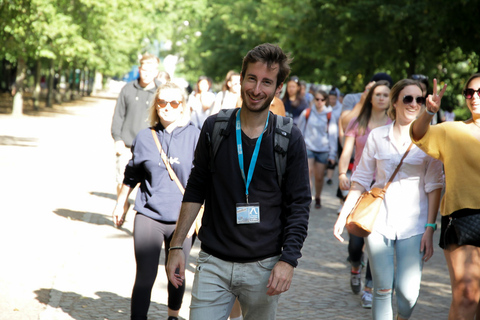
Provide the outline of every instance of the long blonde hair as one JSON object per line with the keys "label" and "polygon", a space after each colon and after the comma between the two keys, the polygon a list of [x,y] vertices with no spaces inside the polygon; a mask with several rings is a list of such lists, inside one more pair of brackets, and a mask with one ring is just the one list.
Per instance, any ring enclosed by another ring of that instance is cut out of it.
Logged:
{"label": "long blonde hair", "polygon": [[156,105],[161,91],[168,89],[178,90],[182,98],[181,102],[182,114],[182,118],[179,122],[179,126],[183,126],[187,124],[190,119],[190,114],[189,109],[186,104],[186,94],[185,89],[181,88],[181,87],[174,83],[169,81],[167,83],[160,85],[157,89],[153,100],[150,106],[149,110],[149,114],[150,126],[156,127],[160,121],[160,118],[157,111]]}

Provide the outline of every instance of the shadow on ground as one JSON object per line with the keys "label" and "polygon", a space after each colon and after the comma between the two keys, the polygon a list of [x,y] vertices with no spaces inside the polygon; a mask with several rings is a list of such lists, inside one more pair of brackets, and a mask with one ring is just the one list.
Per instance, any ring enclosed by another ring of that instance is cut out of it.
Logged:
{"label": "shadow on ground", "polygon": [[[77,211],[63,208],[59,208],[53,211],[57,215],[73,221],[77,221],[84,222],[101,226],[103,225],[110,226],[113,228],[115,227],[112,220],[108,218],[103,214],[90,212],[81,211]],[[132,231],[122,227],[118,229],[122,231],[129,236],[133,236]]]}
{"label": "shadow on ground", "polygon": [[[36,299],[41,303],[54,309],[59,309],[70,316],[74,319],[79,320],[106,319],[130,319],[130,307],[131,299],[123,297],[111,292],[96,292],[97,298],[86,297],[74,292],[64,292],[54,289],[47,289],[43,288],[35,291]],[[166,319],[168,316],[168,310],[167,305],[151,302],[148,314],[150,319]]]}
{"label": "shadow on ground", "polygon": [[8,146],[29,147],[37,147],[38,145],[38,139],[36,138],[23,137],[7,136],[0,136],[0,145]]}

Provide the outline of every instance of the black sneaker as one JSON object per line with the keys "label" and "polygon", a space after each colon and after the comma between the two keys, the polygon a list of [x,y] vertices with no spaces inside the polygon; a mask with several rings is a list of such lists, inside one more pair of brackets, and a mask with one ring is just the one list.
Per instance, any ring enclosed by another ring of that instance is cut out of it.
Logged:
{"label": "black sneaker", "polygon": [[320,209],[321,207],[321,203],[320,198],[316,198],[315,201],[315,207],[316,209]]}
{"label": "black sneaker", "polygon": [[358,273],[351,272],[351,277],[350,281],[351,289],[354,294],[359,294],[361,291],[362,284],[361,281],[361,268]]}
{"label": "black sneaker", "polygon": [[333,182],[332,179],[328,179],[326,183],[328,184],[326,185],[332,185]]}

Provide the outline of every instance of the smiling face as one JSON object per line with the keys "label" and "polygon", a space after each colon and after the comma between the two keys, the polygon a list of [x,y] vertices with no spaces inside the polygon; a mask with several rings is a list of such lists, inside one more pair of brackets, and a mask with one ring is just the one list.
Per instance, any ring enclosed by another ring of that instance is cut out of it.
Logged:
{"label": "smiling face", "polygon": [[260,62],[250,63],[247,68],[245,74],[245,78],[241,78],[242,87],[241,88],[241,96],[243,101],[242,108],[245,107],[250,111],[255,112],[261,112],[269,108],[270,104],[274,97],[277,91],[281,90],[282,85],[276,86],[276,82],[278,70],[278,64],[274,64],[269,68],[266,63]]}
{"label": "smiling face", "polygon": [[168,102],[175,101],[180,103],[177,108],[174,108],[169,102],[165,107],[161,108],[157,101],[156,106],[158,115],[163,126],[166,127],[170,124],[182,118],[183,111],[182,96],[181,92],[179,90],[171,88],[167,88],[160,91],[159,96],[158,94],[157,100],[163,100]]}
{"label": "smiling face", "polygon": [[[401,90],[397,100],[394,104],[394,108],[396,109],[396,120],[399,124],[404,125],[410,124],[412,122],[416,119],[422,107],[423,106],[419,104],[415,101],[418,97],[422,98],[423,97],[421,89],[416,85],[410,85]],[[405,104],[403,100],[405,96],[413,96],[414,99],[411,103]]]}
{"label": "smiling face", "polygon": [[[475,92],[472,98],[470,99],[466,99],[467,106],[472,114],[475,118],[480,117],[480,97],[478,92]],[[478,77],[471,80],[467,87],[467,89],[472,89],[476,91],[480,88],[480,77]]]}
{"label": "smiling face", "polygon": [[372,109],[381,110],[385,110],[388,108],[389,104],[389,96],[390,90],[391,89],[386,86],[382,85],[375,87],[372,97],[371,101],[372,105]]}

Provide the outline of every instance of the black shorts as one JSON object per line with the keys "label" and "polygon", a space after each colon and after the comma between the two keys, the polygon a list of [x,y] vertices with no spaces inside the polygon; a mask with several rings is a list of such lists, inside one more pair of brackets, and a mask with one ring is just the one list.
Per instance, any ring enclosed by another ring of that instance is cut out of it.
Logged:
{"label": "black shorts", "polygon": [[439,246],[443,249],[447,249],[450,244],[463,245],[472,245],[480,248],[480,209],[461,209],[447,216],[442,216],[441,223],[441,230]]}

